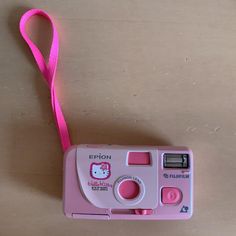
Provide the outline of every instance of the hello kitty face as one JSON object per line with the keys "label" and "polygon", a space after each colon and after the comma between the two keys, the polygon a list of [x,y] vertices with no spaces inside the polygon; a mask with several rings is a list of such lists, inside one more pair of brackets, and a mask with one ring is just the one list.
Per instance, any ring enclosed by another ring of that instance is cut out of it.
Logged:
{"label": "hello kitty face", "polygon": [[111,174],[110,165],[110,163],[106,162],[101,162],[99,163],[92,163],[90,166],[90,173],[91,177],[95,179],[99,179],[103,180],[109,178]]}

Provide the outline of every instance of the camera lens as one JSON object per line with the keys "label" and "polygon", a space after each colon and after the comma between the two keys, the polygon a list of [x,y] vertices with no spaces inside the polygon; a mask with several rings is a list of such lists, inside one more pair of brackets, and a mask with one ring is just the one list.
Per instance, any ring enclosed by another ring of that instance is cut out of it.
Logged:
{"label": "camera lens", "polygon": [[128,200],[133,199],[137,197],[140,191],[139,186],[135,181],[130,180],[126,180],[122,182],[119,187],[119,193],[123,198]]}

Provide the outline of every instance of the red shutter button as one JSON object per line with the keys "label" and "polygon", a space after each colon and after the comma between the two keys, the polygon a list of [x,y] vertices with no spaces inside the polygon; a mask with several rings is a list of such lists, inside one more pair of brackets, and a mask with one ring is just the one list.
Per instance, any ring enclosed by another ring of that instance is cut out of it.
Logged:
{"label": "red shutter button", "polygon": [[181,202],[182,198],[182,191],[181,193],[180,189],[173,187],[163,187],[162,190],[162,203],[165,204],[177,204]]}

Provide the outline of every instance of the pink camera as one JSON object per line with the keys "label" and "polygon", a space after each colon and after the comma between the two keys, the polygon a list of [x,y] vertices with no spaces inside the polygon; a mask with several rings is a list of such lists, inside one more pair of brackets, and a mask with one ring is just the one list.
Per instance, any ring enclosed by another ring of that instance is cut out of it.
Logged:
{"label": "pink camera", "polygon": [[188,219],[192,216],[193,208],[193,164],[192,151],[184,147],[133,146],[105,145],[80,145],[73,146],[66,152],[64,160],[64,212],[66,216],[74,218],[91,219],[116,219],[139,220],[157,220],[180,219]]}
{"label": "pink camera", "polygon": [[[191,217],[193,210],[193,159],[191,150],[184,147],[134,146],[104,145],[82,145],[72,146],[66,122],[59,103],[54,85],[58,57],[59,45],[58,35],[54,23],[49,15],[45,12],[39,9],[31,9],[22,16],[20,22],[20,31],[22,36],[28,45],[32,52],[36,62],[50,89],[51,97],[51,103],[63,151],[65,151],[64,166],[64,194],[63,198],[65,215],[72,218],[93,219],[116,219],[139,220],[182,219],[187,219]],[[28,36],[25,29],[25,25],[30,18],[35,15],[39,15],[49,20],[53,31],[53,38],[48,62],[45,61],[40,51]]]}

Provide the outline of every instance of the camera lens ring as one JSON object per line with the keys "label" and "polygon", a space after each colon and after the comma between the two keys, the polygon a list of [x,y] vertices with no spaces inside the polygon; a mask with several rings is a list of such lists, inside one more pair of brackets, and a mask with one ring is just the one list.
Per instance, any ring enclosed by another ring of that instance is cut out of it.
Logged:
{"label": "camera lens ring", "polygon": [[[136,176],[125,175],[121,176],[115,181],[114,186],[114,193],[116,200],[125,206],[131,206],[136,205],[141,202],[144,197],[145,193],[145,187],[143,181],[138,177]],[[121,185],[126,181],[130,181],[136,183],[139,189],[138,195],[137,193],[134,198],[130,198],[130,199],[123,197],[120,190]]]}

